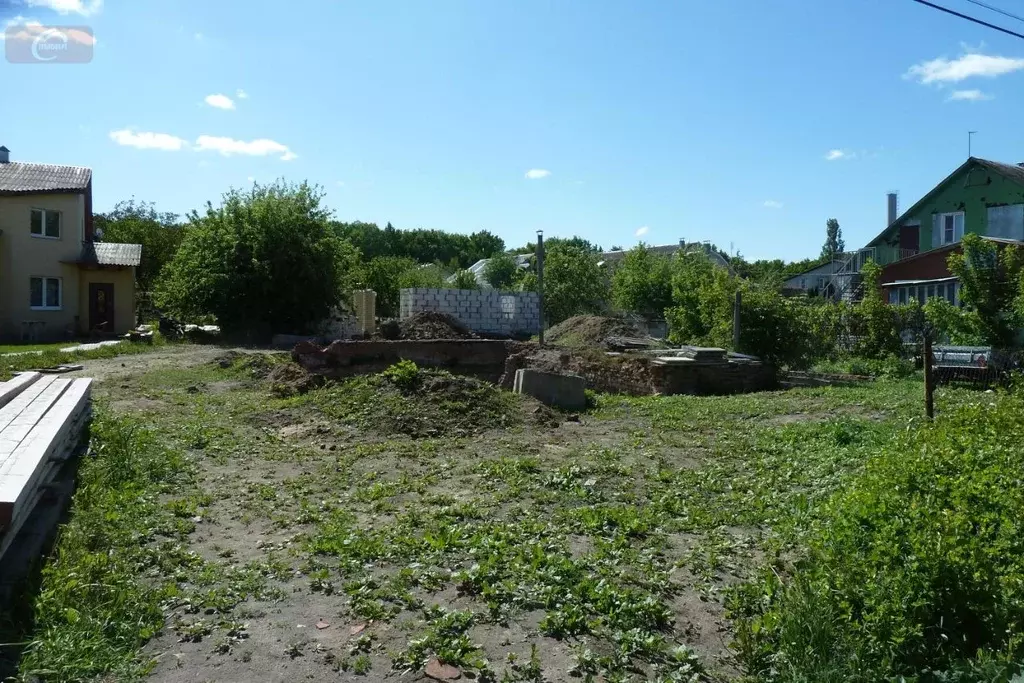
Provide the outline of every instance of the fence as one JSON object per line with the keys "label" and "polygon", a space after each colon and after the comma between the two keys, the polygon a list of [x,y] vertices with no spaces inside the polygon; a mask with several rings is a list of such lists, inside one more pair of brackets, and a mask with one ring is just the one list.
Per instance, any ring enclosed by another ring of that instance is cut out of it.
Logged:
{"label": "fence", "polygon": [[475,290],[420,288],[400,289],[400,319],[406,319],[418,313],[430,311],[448,314],[456,318],[474,332],[506,336],[532,336],[540,331],[540,315],[539,298],[537,292],[503,292],[491,290]]}

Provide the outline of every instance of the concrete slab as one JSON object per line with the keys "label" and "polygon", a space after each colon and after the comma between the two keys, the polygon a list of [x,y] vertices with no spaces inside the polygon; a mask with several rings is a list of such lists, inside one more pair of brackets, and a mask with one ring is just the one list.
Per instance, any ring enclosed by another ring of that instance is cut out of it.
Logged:
{"label": "concrete slab", "polygon": [[516,371],[513,389],[515,393],[526,394],[548,405],[573,410],[578,410],[586,407],[585,382],[581,376],[572,374],[561,374],[529,369],[520,369]]}

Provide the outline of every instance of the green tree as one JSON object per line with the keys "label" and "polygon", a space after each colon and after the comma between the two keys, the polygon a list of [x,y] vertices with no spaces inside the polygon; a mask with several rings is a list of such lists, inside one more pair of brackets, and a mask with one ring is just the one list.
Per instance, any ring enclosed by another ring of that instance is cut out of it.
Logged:
{"label": "green tree", "polygon": [[672,305],[672,280],[671,259],[652,250],[643,243],[627,252],[622,261],[614,271],[612,279],[612,299],[615,305],[624,310],[639,313],[646,316],[663,316],[665,309]]}
{"label": "green tree", "polygon": [[1022,300],[1021,291],[1022,265],[1024,261],[1021,250],[1013,244],[1001,248],[994,243],[973,234],[967,234],[961,242],[962,252],[950,254],[947,262],[950,272],[960,279],[960,299],[965,309],[975,315],[981,336],[987,344],[1000,348],[1014,347],[1018,330],[1024,320],[1024,308],[1019,305]]}
{"label": "green tree", "polygon": [[474,290],[479,289],[479,285],[474,274],[468,270],[459,270],[454,274],[454,278],[452,282],[453,288],[460,289]]}
{"label": "green tree", "polygon": [[728,271],[714,263],[703,250],[675,254],[672,266],[672,306],[666,310],[670,340],[675,343],[720,346],[730,345],[732,325],[732,310],[735,293],[741,284],[738,279],[729,275]]}
{"label": "green tree", "polygon": [[299,332],[310,330],[340,300],[345,248],[330,227],[328,211],[321,207],[322,191],[305,183],[295,185],[280,181],[267,185],[256,184],[245,192],[233,189],[224,195],[219,208],[208,202],[204,216],[193,211],[182,244],[164,270],[155,290],[157,306],[185,319],[212,314],[226,332],[261,337],[278,331]]}
{"label": "green tree", "polygon": [[493,288],[499,290],[507,290],[511,289],[517,278],[519,268],[514,255],[502,253],[491,257],[485,265],[482,274],[485,281]]}
{"label": "green tree", "polygon": [[544,265],[544,306],[547,322],[555,324],[572,316],[582,314],[596,314],[604,312],[609,293],[608,283],[598,263],[598,256],[595,252],[564,244],[557,244],[546,253]]}
{"label": "green tree", "polygon": [[138,244],[142,245],[142,254],[140,263],[136,270],[136,286],[143,292],[151,291],[163,267],[171,261],[178,249],[184,236],[184,229],[176,214],[157,212],[154,204],[131,199],[117,203],[110,212],[94,215],[94,226],[97,232],[97,241]]}
{"label": "green tree", "polygon": [[829,218],[826,223],[826,240],[822,248],[821,257],[823,261],[831,260],[841,253],[845,251],[845,243],[842,237],[841,229],[838,220],[834,218]]}
{"label": "green tree", "polygon": [[382,317],[394,317],[398,315],[400,299],[400,288],[405,274],[416,269],[418,265],[416,261],[410,258],[389,256],[378,256],[363,264],[359,269],[357,279],[359,288],[373,290],[376,294],[376,306],[377,314]]}
{"label": "green tree", "polygon": [[900,309],[886,303],[883,299],[880,287],[881,267],[872,261],[868,261],[861,270],[864,296],[853,308],[850,317],[850,331],[856,339],[853,349],[854,355],[866,358],[884,358],[898,355],[902,352],[903,344],[900,334]]}

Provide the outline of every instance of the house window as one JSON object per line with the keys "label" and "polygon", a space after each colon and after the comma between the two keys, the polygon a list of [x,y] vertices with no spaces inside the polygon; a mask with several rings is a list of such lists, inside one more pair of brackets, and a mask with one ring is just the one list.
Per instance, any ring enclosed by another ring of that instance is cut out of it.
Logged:
{"label": "house window", "polygon": [[61,228],[61,212],[53,210],[41,209],[31,209],[30,230],[32,236],[45,238],[56,239],[60,238]]}
{"label": "house window", "polygon": [[904,304],[917,302],[923,306],[927,300],[934,298],[945,298],[950,304],[959,305],[958,282],[946,282],[937,284],[921,285],[907,285],[890,288],[888,294],[888,301],[892,304]]}
{"label": "house window", "polygon": [[956,243],[962,240],[964,229],[964,212],[938,214],[941,244],[944,245]]}
{"label": "house window", "polygon": [[59,310],[62,306],[62,279],[52,277],[31,277],[30,282],[30,308],[34,310]]}

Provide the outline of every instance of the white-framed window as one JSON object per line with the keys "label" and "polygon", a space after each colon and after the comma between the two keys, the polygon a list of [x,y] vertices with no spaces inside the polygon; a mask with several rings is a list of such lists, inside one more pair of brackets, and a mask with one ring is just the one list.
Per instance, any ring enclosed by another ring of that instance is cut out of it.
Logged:
{"label": "white-framed window", "polygon": [[952,244],[961,241],[964,233],[964,212],[957,212],[955,213],[938,214],[939,228],[939,234],[942,245]]}
{"label": "white-framed window", "polygon": [[40,277],[30,277],[30,309],[35,310],[60,310],[62,306],[62,279],[55,277]]}
{"label": "white-framed window", "polygon": [[30,227],[31,236],[52,239],[59,239],[61,235],[61,225],[62,219],[61,212],[55,210],[31,208]]}
{"label": "white-framed window", "polygon": [[946,282],[924,285],[906,285],[890,288],[888,294],[888,301],[892,304],[906,304],[916,301],[922,305],[930,298],[945,298],[950,304],[959,305],[959,283],[955,281]]}

